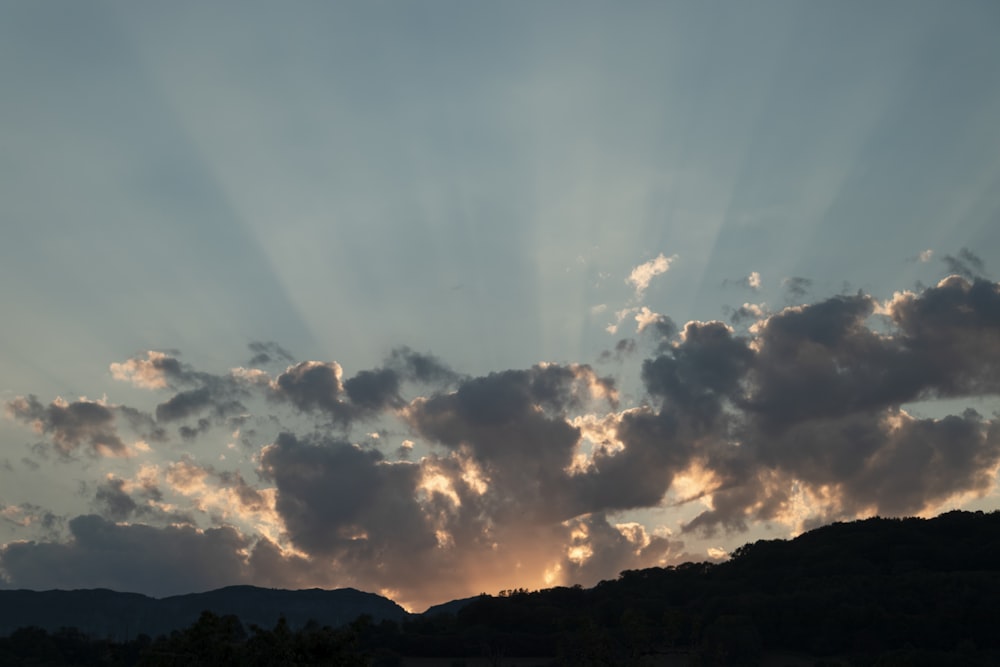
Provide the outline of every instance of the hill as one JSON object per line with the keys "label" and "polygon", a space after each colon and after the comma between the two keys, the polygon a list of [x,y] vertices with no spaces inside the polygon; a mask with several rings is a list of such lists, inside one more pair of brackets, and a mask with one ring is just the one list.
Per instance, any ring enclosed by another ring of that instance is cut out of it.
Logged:
{"label": "hill", "polygon": [[343,626],[364,613],[376,621],[386,620],[401,621],[408,615],[404,609],[387,598],[349,588],[334,590],[313,589],[292,591],[244,586],[233,586],[211,591],[157,599],[138,594],[117,592],[105,589],[61,591],[0,590],[0,637],[20,627],[35,626],[50,631],[65,627],[73,627],[90,636],[123,640],[142,634],[154,636],[191,626],[206,609],[219,616],[236,615],[248,626],[273,627],[282,616],[292,628],[300,628],[310,620],[333,627]]}
{"label": "hill", "polygon": [[[698,563],[623,572],[616,580],[602,582],[592,589],[560,588],[532,592],[516,591],[499,598],[484,596],[458,611],[450,628],[437,636],[466,637],[485,627],[520,654],[564,655],[569,663],[601,655],[606,662],[627,661],[641,655],[676,652],[697,653],[701,664],[753,664],[762,654],[788,651],[811,656],[871,656],[899,650],[939,654],[929,665],[961,650],[986,650],[993,660],[1000,649],[1000,611],[995,602],[1000,596],[1000,513],[953,512],[931,519],[874,519],[829,525],[788,540],[760,540],[737,549],[730,560],[720,564]],[[968,654],[956,664],[976,664]]]}

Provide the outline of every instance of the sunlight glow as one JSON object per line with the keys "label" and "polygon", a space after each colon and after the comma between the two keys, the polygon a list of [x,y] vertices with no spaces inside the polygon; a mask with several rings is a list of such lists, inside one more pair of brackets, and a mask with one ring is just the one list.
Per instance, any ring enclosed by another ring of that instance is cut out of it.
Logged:
{"label": "sunlight glow", "polygon": [[469,488],[475,493],[480,496],[484,495],[488,490],[490,481],[481,468],[471,456],[466,455],[461,458],[461,469],[462,473],[461,478]]}
{"label": "sunlight glow", "polygon": [[456,508],[461,506],[461,500],[453,485],[452,480],[438,469],[435,468],[431,465],[426,465],[422,467],[422,475],[419,483],[417,487],[418,491],[422,491],[429,496],[437,494],[449,499]]}
{"label": "sunlight glow", "polygon": [[577,565],[582,565],[593,556],[593,550],[591,546],[586,544],[585,544],[568,547],[566,553],[567,559]]}

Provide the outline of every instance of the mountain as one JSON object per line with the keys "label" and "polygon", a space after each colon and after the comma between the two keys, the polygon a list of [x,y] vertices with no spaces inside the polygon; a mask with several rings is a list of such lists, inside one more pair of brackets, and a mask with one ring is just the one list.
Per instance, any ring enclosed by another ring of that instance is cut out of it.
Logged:
{"label": "mountain", "polygon": [[454,600],[431,606],[419,615],[423,617],[431,617],[442,614],[457,614],[460,610],[480,597],[479,595],[471,597]]}
{"label": "mountain", "polygon": [[282,615],[292,628],[300,628],[310,619],[335,628],[354,620],[365,613],[377,622],[386,619],[399,622],[409,616],[404,609],[387,598],[349,588],[334,590],[313,589],[292,591],[244,586],[232,586],[212,591],[157,599],[138,594],[117,592],[105,589],[61,591],[0,590],[0,636],[7,635],[19,627],[36,626],[52,631],[62,627],[74,627],[93,637],[109,637],[121,640],[141,634],[155,636],[190,626],[205,609],[220,615],[235,614],[248,627],[253,624],[271,629]]}

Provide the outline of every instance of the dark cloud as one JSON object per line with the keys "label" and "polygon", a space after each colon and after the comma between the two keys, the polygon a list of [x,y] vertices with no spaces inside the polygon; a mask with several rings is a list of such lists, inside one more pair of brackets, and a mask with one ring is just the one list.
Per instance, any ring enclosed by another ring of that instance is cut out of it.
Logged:
{"label": "dark cloud", "polygon": [[[69,540],[7,545],[1,559],[12,581],[42,581],[42,567],[66,567],[74,558],[99,581],[138,582],[142,568],[162,567],[147,545],[173,539],[193,550],[181,559],[193,568],[201,556],[233,568],[229,575],[209,574],[203,582],[249,581],[298,586],[337,585],[396,592],[401,601],[438,601],[501,585],[590,582],[616,572],[692,556],[662,533],[614,519],[629,510],[703,502],[706,508],[682,529],[705,534],[745,530],[761,520],[799,527],[871,514],[900,515],[926,511],[992,491],[1000,461],[1000,425],[971,410],[934,420],[913,415],[905,407],[917,401],[1000,395],[1000,284],[953,275],[934,286],[898,294],[885,303],[859,291],[769,313],[746,306],[755,326],[737,331],[722,322],[689,322],[680,329],[666,316],[648,324],[654,342],[639,369],[640,401],[619,409],[616,382],[583,364],[544,364],[474,377],[460,376],[433,357],[398,348],[379,366],[344,379],[338,363],[311,361],[294,364],[274,378],[261,370],[236,369],[225,375],[204,374],[153,355],[117,372],[146,387],[168,376],[172,393],[157,408],[157,421],[139,410],[84,400],[43,404],[33,396],[8,402],[8,413],[47,435],[57,453],[124,450],[115,425],[148,434],[170,422],[188,439],[217,426],[239,427],[250,448],[259,478],[249,481],[244,461],[225,471],[188,457],[163,465],[164,491],[155,486],[156,471],[129,481],[110,476],[90,490],[97,516],[74,519]],[[96,560],[98,549],[119,549],[137,560],[119,576]],[[222,532],[200,531],[181,513],[174,520],[155,508],[180,505]],[[625,339],[615,348],[619,358],[636,350],[635,340]],[[194,585],[174,567],[169,586]],[[362,419],[379,438],[351,429]],[[233,520],[249,531],[246,536],[224,524]],[[123,523],[139,520],[173,529]],[[273,413],[253,415],[261,404]]]}
{"label": "dark cloud", "polygon": [[643,568],[661,565],[683,550],[683,542],[669,539],[661,535],[651,535],[639,524],[612,525],[603,513],[582,516],[572,524],[567,556],[560,566],[569,581],[585,583],[591,585],[604,578],[611,572],[619,573],[627,569]]}
{"label": "dark cloud", "polygon": [[709,464],[720,483],[713,493],[713,509],[701,514],[685,528],[712,533],[717,526],[730,530],[746,530],[748,522],[780,518],[792,511],[796,497],[816,502],[811,524],[871,514],[894,516],[915,514],[960,494],[981,494],[992,488],[994,472],[1000,457],[1000,435],[995,424],[985,421],[973,412],[941,419],[917,419],[895,410],[887,413],[854,414],[832,419],[813,419],[797,423],[782,434],[751,439],[736,451],[713,451]]}
{"label": "dark cloud", "polygon": [[122,521],[132,516],[136,511],[138,507],[136,503],[130,495],[124,491],[125,481],[119,478],[111,478],[106,480],[98,486],[94,498],[95,503],[101,515],[113,521]]}
{"label": "dark cloud", "polygon": [[33,394],[26,397],[17,397],[6,404],[8,414],[15,419],[32,425],[37,432],[48,435],[61,457],[68,457],[81,447],[95,455],[123,455],[126,451],[126,446],[117,433],[115,422],[115,407],[84,399],[70,403],[59,399],[45,406]]}
{"label": "dark cloud", "polygon": [[253,367],[275,363],[294,363],[294,358],[290,353],[275,342],[250,342],[248,345],[249,350],[254,356],[248,361],[247,365]]}
{"label": "dark cloud", "polygon": [[118,524],[95,515],[83,515],[69,521],[70,538],[65,542],[12,542],[0,548],[0,567],[13,587],[39,589],[71,589],[100,587],[163,596],[185,592],[202,591],[249,581],[247,562],[241,553],[253,545],[234,528],[225,527],[200,530],[191,526],[169,526],[161,528],[138,524]]}
{"label": "dark cloud", "polygon": [[460,376],[435,356],[415,352],[407,347],[403,346],[394,349],[385,363],[386,368],[395,371],[402,379],[427,385],[442,386],[448,386],[459,380]]}
{"label": "dark cloud", "polygon": [[263,537],[258,540],[251,551],[247,562],[251,573],[251,581],[258,586],[287,589],[313,588],[322,585],[333,587],[343,587],[350,581],[348,577],[333,571],[328,562],[317,559],[312,559],[293,553],[286,553],[273,540]]}
{"label": "dark cloud", "polygon": [[108,520],[119,522],[139,519],[147,523],[182,525],[195,525],[195,521],[189,513],[172,509],[164,509],[160,504],[164,496],[154,476],[130,480],[110,475],[95,486],[83,483],[81,493],[85,495],[93,492],[91,506],[96,513]]}
{"label": "dark cloud", "polygon": [[663,315],[659,315],[642,330],[651,332],[658,345],[658,351],[669,348],[673,339],[678,335],[679,329],[676,324],[670,317]]}
{"label": "dark cloud", "polygon": [[786,297],[790,299],[801,299],[808,293],[809,289],[812,285],[812,280],[802,277],[790,277],[783,279],[782,284],[786,293]]}
{"label": "dark cloud", "polygon": [[592,464],[586,471],[570,478],[577,509],[591,512],[621,510],[656,506],[670,487],[675,475],[684,470],[691,460],[695,447],[695,440],[689,437],[682,419],[672,410],[651,411],[641,410],[627,412],[615,429],[615,436],[625,448],[620,451],[606,447],[599,448],[594,452]]}
{"label": "dark cloud", "polygon": [[388,407],[400,407],[404,404],[399,392],[400,388],[399,378],[396,372],[389,369],[364,370],[344,382],[344,389],[351,402],[359,411],[376,412]]}
{"label": "dark cloud", "polygon": [[305,361],[290,367],[276,378],[273,386],[275,398],[289,402],[298,409],[305,412],[321,411],[327,413],[337,421],[348,422],[353,411],[345,401],[345,391],[341,381],[342,369],[336,362]]}
{"label": "dark cloud", "polygon": [[[128,408],[128,417],[133,429],[143,434],[146,439],[155,442],[162,442],[168,439],[164,423],[183,421],[206,413],[219,424],[247,412],[243,401],[267,383],[267,375],[260,371],[237,369],[227,374],[219,375],[198,371],[163,352],[149,351],[143,356],[134,357],[126,362],[111,364],[111,372],[116,379],[128,381],[141,388],[173,390],[175,394],[155,407],[155,419],[150,416]],[[197,427],[183,425],[180,429],[181,438],[190,439],[205,431],[204,422],[200,420]],[[272,344],[257,344],[268,350],[276,354],[281,348]]]}
{"label": "dark cloud", "polygon": [[614,360],[618,362],[623,362],[624,358],[636,351],[637,347],[635,339],[631,338],[626,338],[618,341],[612,350],[605,350],[600,354],[599,361],[604,362]]}
{"label": "dark cloud", "polygon": [[580,488],[577,495],[591,503],[591,511],[607,511],[656,506],[660,503],[676,476],[713,448],[728,442],[736,419],[734,409],[745,402],[743,379],[753,362],[753,353],[746,340],[735,336],[729,328],[718,322],[691,322],[686,325],[682,340],[657,357],[644,362],[642,370],[643,381],[651,397],[660,401],[655,408],[629,411],[623,414],[614,433],[623,446],[622,450],[600,449],[594,454],[592,467],[571,481]]}
{"label": "dark cloud", "polygon": [[258,512],[264,510],[267,506],[267,501],[260,491],[247,482],[238,471],[223,471],[215,473],[219,480],[221,486],[228,488],[233,489],[240,504],[246,510]]}
{"label": "dark cloud", "polygon": [[237,390],[214,383],[214,387],[205,386],[195,389],[179,392],[166,401],[156,406],[156,419],[161,422],[167,422],[183,420],[210,410],[215,417],[220,418],[245,412],[246,408],[243,403],[231,397]]}
{"label": "dark cloud", "polygon": [[[317,564],[326,561],[353,585],[398,590],[397,599],[425,602],[457,596],[491,582],[494,586],[512,585],[511,568],[526,567],[540,584],[544,569],[561,573],[557,581],[597,581],[612,569],[664,563],[676,545],[648,534],[639,525],[611,526],[602,514],[566,523],[542,505],[567,505],[557,494],[568,491],[565,472],[546,471],[551,480],[563,475],[563,484],[553,486],[538,482],[539,468],[521,470],[521,481],[514,478],[521,459],[477,463],[472,447],[494,445],[475,440],[444,456],[430,455],[416,463],[387,461],[379,452],[329,438],[302,439],[286,433],[265,449],[261,458],[261,476],[277,486],[276,507],[295,546],[311,556],[311,562],[280,551],[272,542],[259,542],[251,558],[256,572],[267,573],[268,581],[293,582],[308,574],[315,581]],[[530,380],[493,377],[493,382],[523,382],[530,394]],[[474,415],[463,414],[467,429],[478,429]],[[538,389],[538,395],[551,395],[551,389]],[[514,440],[511,445],[530,447]]]}
{"label": "dark cloud", "polygon": [[196,426],[183,425],[178,428],[178,432],[182,439],[188,441],[193,440],[210,429],[212,424],[210,420],[206,418],[200,418],[197,422]]}
{"label": "dark cloud", "polygon": [[898,295],[890,305],[890,316],[902,336],[900,343],[909,353],[908,362],[914,366],[910,373],[918,376],[913,382],[920,385],[922,392],[937,396],[995,395],[1000,392],[1000,284],[980,279],[970,282],[954,275],[918,294],[909,293]]}
{"label": "dark cloud", "polygon": [[750,378],[749,409],[766,424],[780,429],[785,424],[812,418],[846,415],[856,411],[902,403],[918,396],[921,388],[915,384],[906,349],[896,340],[873,331],[865,324],[877,305],[871,297],[858,295],[851,297],[837,296],[812,305],[786,309],[768,319],[757,340],[758,350]]}
{"label": "dark cloud", "polygon": [[166,429],[157,423],[151,415],[147,413],[128,406],[116,406],[116,410],[123,420],[128,423],[132,430],[139,434],[146,440],[150,442],[164,442],[168,440]]}
{"label": "dark cloud", "polygon": [[[826,470],[805,469],[802,476],[807,479],[833,479],[842,486],[844,502],[850,514],[874,508],[876,513],[895,516],[914,513],[947,499],[957,491],[977,493],[986,491],[993,482],[992,470],[1000,457],[1000,433],[995,425],[987,424],[975,411],[969,410],[959,416],[954,415],[938,419],[918,419],[891,412],[878,421],[857,418],[852,440],[858,440],[854,463],[839,457],[829,462]],[[842,434],[827,434],[829,450],[835,451],[851,444]]]}
{"label": "dark cloud", "polygon": [[660,503],[675,478],[708,450],[729,440],[735,419],[734,410],[745,402],[743,380],[753,362],[753,353],[748,340],[738,337],[721,322],[689,322],[678,342],[661,347],[662,353],[642,363],[642,378],[649,396],[657,403],[652,407],[624,412],[613,432],[623,449],[599,448],[594,454],[592,464],[585,473],[574,477],[572,482],[580,487],[578,495],[591,503],[591,511],[607,511],[656,506]]}
{"label": "dark cloud", "polygon": [[199,413],[211,404],[211,393],[207,387],[180,392],[156,407],[156,419],[162,422],[180,420]]}
{"label": "dark cloud", "polygon": [[685,327],[681,343],[677,344],[667,353],[643,363],[642,372],[643,381],[650,394],[661,397],[680,407],[690,410],[707,401],[717,404],[725,397],[739,403],[743,400],[740,381],[751,366],[754,356],[746,340],[734,336],[732,330],[721,322],[689,322]]}
{"label": "dark cloud", "polygon": [[[916,419],[900,409],[904,403],[931,398],[1000,394],[1000,286],[981,280],[971,282],[954,275],[920,294],[902,293],[882,307],[867,295],[838,296],[807,306],[789,308],[768,318],[754,342],[752,360],[732,366],[733,351],[720,351],[710,359],[692,360],[697,367],[741,369],[737,384],[743,397],[729,393],[732,404],[724,436],[691,456],[713,471],[718,488],[712,495],[714,508],[697,518],[688,528],[743,530],[747,521],[781,517],[797,499],[809,498],[826,520],[874,512],[893,515],[920,512],[959,494],[983,494],[992,486],[992,472],[1000,461],[995,425],[972,412],[940,419]],[[689,377],[678,383],[671,365],[646,364],[644,378],[651,393],[676,395],[676,386],[695,387],[701,383]],[[886,314],[894,329],[885,332],[869,323],[877,309]]]}
{"label": "dark cloud", "polygon": [[575,502],[566,488],[568,478],[565,469],[571,464],[581,431],[566,421],[566,411],[580,406],[591,397],[589,380],[598,380],[589,367],[537,366],[525,371],[507,371],[465,380],[455,392],[413,402],[406,411],[409,422],[422,436],[457,451],[464,448],[491,479],[491,497],[496,503],[497,515],[514,514],[542,520],[564,519],[579,513],[573,506]]}
{"label": "dark cloud", "polygon": [[[420,464],[386,461],[379,452],[329,438],[304,440],[287,433],[265,448],[261,458],[261,476],[276,486],[276,508],[294,545],[309,555],[314,563],[325,562],[338,573],[339,585],[352,585],[373,590],[384,588],[398,590],[403,600],[432,600],[450,588],[449,575],[458,582],[456,590],[468,590],[459,583],[471,565],[464,560],[483,549],[483,526],[485,519],[470,504],[464,512],[442,496],[424,497],[419,488],[425,471]],[[293,556],[278,556],[272,547],[264,543],[255,563],[277,579],[301,576],[290,570],[310,570],[308,564]],[[443,538],[447,534],[452,548],[444,548]]]}
{"label": "dark cloud", "polygon": [[949,255],[944,256],[942,259],[950,273],[958,275],[971,281],[984,275],[985,267],[982,259],[967,248],[962,248],[957,254],[957,256]]}
{"label": "dark cloud", "polygon": [[738,326],[750,322],[754,322],[759,320],[764,316],[765,312],[761,307],[755,304],[746,303],[739,307],[734,309],[726,309],[730,322]]}
{"label": "dark cloud", "polygon": [[282,433],[273,444],[265,448],[261,457],[261,472],[264,478],[275,483],[277,490],[276,509],[284,520],[289,534],[295,544],[311,553],[335,554],[356,550],[364,544],[395,544],[402,546],[407,535],[419,542],[419,536],[433,544],[433,536],[420,529],[423,518],[414,498],[419,469],[415,466],[403,464],[385,465],[383,456],[377,450],[367,450],[337,440],[303,441],[288,433]]}
{"label": "dark cloud", "polygon": [[382,368],[361,371],[346,381],[342,380],[342,368],[335,362],[306,361],[290,367],[278,377],[272,385],[274,399],[287,401],[303,412],[324,413],[335,423],[345,426],[357,419],[369,418],[386,409],[396,409],[406,404],[400,394],[402,382],[406,381],[441,387],[446,387],[457,380],[458,376],[433,356],[415,353],[404,347],[393,351]]}

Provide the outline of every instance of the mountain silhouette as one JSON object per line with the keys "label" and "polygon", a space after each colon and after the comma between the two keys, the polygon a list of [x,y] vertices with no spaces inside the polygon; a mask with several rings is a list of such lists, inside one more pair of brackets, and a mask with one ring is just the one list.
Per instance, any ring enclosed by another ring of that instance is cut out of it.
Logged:
{"label": "mountain silhouette", "polygon": [[0,637],[20,627],[34,626],[52,631],[62,627],[74,627],[87,635],[122,640],[142,634],[156,636],[186,627],[195,622],[203,611],[210,611],[220,616],[234,614],[247,626],[273,627],[282,616],[292,628],[302,627],[310,620],[333,627],[343,626],[364,614],[375,620],[401,621],[409,615],[401,606],[384,597],[350,588],[336,589],[281,590],[246,586],[231,586],[212,591],[174,596],[158,599],[139,594],[100,589],[63,591],[0,590]]}

